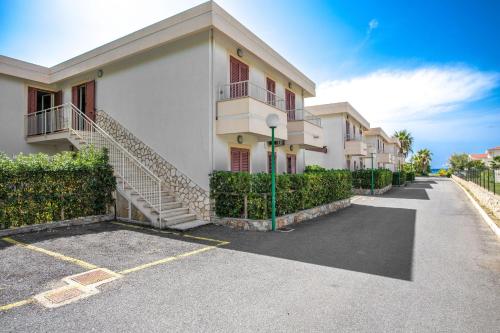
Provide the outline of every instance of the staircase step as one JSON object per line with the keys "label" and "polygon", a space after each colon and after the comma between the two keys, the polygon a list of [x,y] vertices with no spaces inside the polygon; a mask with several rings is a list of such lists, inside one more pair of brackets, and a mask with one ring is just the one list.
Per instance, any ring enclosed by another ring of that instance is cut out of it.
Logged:
{"label": "staircase step", "polygon": [[178,215],[180,216],[162,218],[162,224],[163,224],[170,227],[171,226],[173,225],[182,223],[196,220],[196,215],[194,214],[185,214],[183,215]]}
{"label": "staircase step", "polygon": [[195,220],[193,221],[185,222],[177,224],[170,226],[170,230],[171,229],[182,231],[188,230],[202,226],[210,224],[212,222],[200,220]]}
{"label": "staircase step", "polygon": [[161,213],[162,218],[166,218],[171,217],[188,214],[189,212],[189,208],[183,207],[179,207],[181,208],[177,208],[165,210],[161,209],[163,210],[162,215]]}

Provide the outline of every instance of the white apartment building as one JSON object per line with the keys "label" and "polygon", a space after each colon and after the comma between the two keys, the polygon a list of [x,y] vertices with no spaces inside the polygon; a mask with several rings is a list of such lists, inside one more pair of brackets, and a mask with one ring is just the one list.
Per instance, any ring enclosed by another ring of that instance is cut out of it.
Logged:
{"label": "white apartment building", "polygon": [[[392,171],[397,171],[400,163],[404,161],[399,152],[401,147],[399,140],[388,136],[382,128],[379,127],[375,128],[371,128],[364,133],[369,153],[374,153],[373,162],[373,166],[376,168],[386,168]],[[365,165],[370,168],[372,161],[370,155],[365,160]]]}
{"label": "white apartment building", "polygon": [[[269,114],[279,115],[280,123],[276,130],[276,138],[279,142],[276,155],[278,173],[302,172],[305,164],[306,149],[324,149],[325,143],[320,119],[304,110],[304,98],[315,96],[315,83],[215,3],[207,2],[50,68],[0,56],[0,150],[8,154],[43,152],[51,153],[80,148],[88,144],[107,147],[121,187],[121,194],[147,219],[161,227],[185,224],[192,227],[198,221],[206,221],[210,219],[209,190],[209,174],[215,170],[268,172],[270,165],[270,131],[265,121]],[[368,128],[367,121],[356,122],[353,117],[356,132]]]}
{"label": "white apartment building", "polygon": [[305,157],[306,165],[318,165],[330,169],[346,169],[355,170],[365,168],[365,158],[368,154],[365,133],[370,126],[367,120],[355,109],[347,102],[336,103],[310,106],[305,108],[313,115],[320,117],[322,126],[324,131],[324,137],[325,149],[310,149],[305,151]]}

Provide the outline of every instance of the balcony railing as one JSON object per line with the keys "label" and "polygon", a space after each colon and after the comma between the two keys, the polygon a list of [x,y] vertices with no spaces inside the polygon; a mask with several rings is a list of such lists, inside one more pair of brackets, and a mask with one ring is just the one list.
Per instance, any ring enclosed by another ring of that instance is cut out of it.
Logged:
{"label": "balcony railing", "polygon": [[345,141],[358,141],[365,142],[364,136],[360,135],[348,134],[346,134],[345,139]]}
{"label": "balcony railing", "polygon": [[85,130],[85,123],[83,119],[76,114],[68,111],[67,105],[60,105],[25,115],[25,135],[28,136],[43,135],[60,132],[66,130],[71,126],[76,129],[81,130]]}
{"label": "balcony railing", "polygon": [[293,110],[288,110],[287,113],[287,118],[289,121],[300,120],[306,121],[319,127],[321,127],[321,118],[312,114],[312,113],[302,109],[295,109]]}
{"label": "balcony railing", "polygon": [[241,81],[220,86],[219,91],[219,96],[218,100],[221,101],[234,99],[246,97],[250,97],[274,107],[282,111],[285,111],[285,100],[274,93],[249,81]]}

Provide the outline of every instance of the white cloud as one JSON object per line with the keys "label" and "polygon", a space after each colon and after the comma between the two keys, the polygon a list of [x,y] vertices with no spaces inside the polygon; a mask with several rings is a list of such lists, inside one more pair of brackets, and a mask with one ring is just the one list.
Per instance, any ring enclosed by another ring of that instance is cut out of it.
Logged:
{"label": "white cloud", "polygon": [[425,119],[432,115],[454,110],[463,104],[477,100],[483,97],[496,87],[500,77],[498,73],[490,73],[478,71],[467,67],[423,67],[411,70],[387,69],[379,70],[366,75],[344,80],[335,80],[323,82],[318,85],[316,92],[317,97],[306,99],[306,105],[321,104],[344,101],[348,101],[374,125],[381,125],[385,122],[396,122]]}
{"label": "white cloud", "polygon": [[378,27],[379,23],[378,20],[374,19],[372,19],[368,24],[368,29],[367,33],[369,34]]}

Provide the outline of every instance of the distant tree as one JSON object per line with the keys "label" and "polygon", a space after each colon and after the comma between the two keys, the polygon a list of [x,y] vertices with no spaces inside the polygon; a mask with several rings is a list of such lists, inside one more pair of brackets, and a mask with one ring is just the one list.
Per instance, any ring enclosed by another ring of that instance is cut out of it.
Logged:
{"label": "distant tree", "polygon": [[412,155],[413,162],[415,166],[415,169],[421,174],[425,175],[429,173],[430,173],[430,164],[432,160],[432,155],[433,155],[431,151],[427,149],[420,149],[413,157]]}
{"label": "distant tree", "polygon": [[397,131],[392,135],[399,140],[401,144],[400,153],[404,155],[405,159],[408,156],[409,152],[413,152],[412,148],[414,139],[413,138],[410,132],[405,129],[399,131]]}
{"label": "distant tree", "polygon": [[500,169],[500,156],[495,156],[491,162],[490,163],[490,167],[493,169]]}
{"label": "distant tree", "polygon": [[469,158],[468,154],[462,153],[455,153],[450,156],[448,163],[452,172],[462,171],[469,167]]}
{"label": "distant tree", "polygon": [[469,170],[470,169],[474,169],[483,170],[487,168],[482,160],[472,160],[470,161],[469,161],[467,166]]}

